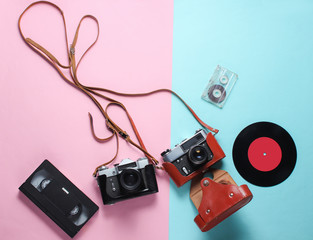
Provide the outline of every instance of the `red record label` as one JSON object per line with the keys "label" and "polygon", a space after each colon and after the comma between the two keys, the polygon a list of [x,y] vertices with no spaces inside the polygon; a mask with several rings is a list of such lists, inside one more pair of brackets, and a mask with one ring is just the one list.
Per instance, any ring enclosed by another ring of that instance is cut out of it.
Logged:
{"label": "red record label", "polygon": [[274,140],[270,138],[266,137],[261,137],[256,139],[250,144],[250,145],[248,149],[248,158],[252,166],[258,170],[261,171],[265,172],[270,171],[274,169],[280,164],[282,156],[282,152],[280,147],[278,143]]}

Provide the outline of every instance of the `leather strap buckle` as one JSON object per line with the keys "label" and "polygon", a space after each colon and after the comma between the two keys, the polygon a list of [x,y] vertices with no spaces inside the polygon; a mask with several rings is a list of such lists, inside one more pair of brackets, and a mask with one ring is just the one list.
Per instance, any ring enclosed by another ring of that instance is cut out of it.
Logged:
{"label": "leather strap buckle", "polygon": [[123,139],[127,139],[129,136],[126,132],[120,131],[119,134]]}
{"label": "leather strap buckle", "polygon": [[71,55],[75,55],[75,47],[71,45],[70,48],[70,53]]}

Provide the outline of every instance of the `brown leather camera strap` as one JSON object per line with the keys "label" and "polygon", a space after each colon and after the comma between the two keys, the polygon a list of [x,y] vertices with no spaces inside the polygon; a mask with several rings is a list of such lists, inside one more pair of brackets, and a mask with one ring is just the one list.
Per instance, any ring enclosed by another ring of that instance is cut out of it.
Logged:
{"label": "brown leather camera strap", "polygon": [[[65,17],[62,10],[56,5],[47,1],[39,1],[31,4],[23,11],[18,20],[18,26],[21,36],[28,46],[52,65],[66,82],[85,93],[96,105],[104,117],[106,125],[111,131],[112,133],[109,137],[103,138],[97,137],[94,130],[93,121],[91,114],[89,114],[92,133],[95,139],[100,142],[105,142],[110,140],[115,137],[117,142],[116,153],[112,160],[97,167],[94,173],[94,176],[100,167],[109,164],[115,160],[118,154],[119,148],[119,140],[118,135],[119,135],[128,142],[143,152],[146,156],[157,168],[161,169],[163,168],[158,166],[158,162],[147,150],[131,116],[124,105],[120,102],[98,92],[105,92],[121,96],[136,97],[146,96],[160,92],[168,92],[173,94],[181,100],[202,126],[215,133],[219,133],[217,129],[212,128],[201,120],[187,103],[175,92],[169,89],[160,89],[145,93],[122,93],[103,88],[86,86],[80,83],[77,76],[77,70],[81,61],[88,51],[94,46],[98,39],[99,35],[99,22],[93,15],[86,15],[82,17],[77,27],[72,44],[69,49]],[[68,60],[68,65],[61,64],[54,55],[42,46],[33,40],[24,36],[21,27],[21,20],[25,13],[32,7],[38,4],[47,4],[53,7],[59,11],[62,17],[65,33],[65,39],[67,48]],[[87,18],[89,18],[95,21],[97,25],[97,35],[95,41],[87,48],[76,65],[75,52],[75,48],[78,38],[80,28],[82,21]],[[127,133],[110,118],[107,111],[109,106],[116,105],[124,110],[130,122],[139,143],[139,145],[134,142]],[[105,110],[94,96],[97,96],[109,101]],[[62,69],[69,69],[72,81],[64,75]]]}
{"label": "brown leather camera strap", "polygon": [[[197,115],[194,111],[178,94],[172,90],[168,89],[159,89],[152,91],[144,93],[123,93],[107,89],[103,88],[95,87],[84,86],[87,90],[103,91],[109,93],[121,96],[128,97],[141,97],[150,95],[161,92],[168,92],[172,94],[178,98],[188,109],[199,123],[205,128],[216,134],[220,131],[219,130],[211,127],[202,121]],[[95,93],[94,91],[92,92]]]}

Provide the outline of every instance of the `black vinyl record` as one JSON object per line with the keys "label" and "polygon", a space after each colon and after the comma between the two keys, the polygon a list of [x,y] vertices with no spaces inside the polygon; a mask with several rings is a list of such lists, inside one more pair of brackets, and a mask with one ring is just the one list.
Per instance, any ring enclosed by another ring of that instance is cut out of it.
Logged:
{"label": "black vinyl record", "polygon": [[233,147],[233,160],[237,170],[243,178],[254,185],[263,186],[273,186],[279,184],[289,177],[295,167],[297,155],[295,143],[287,131],[278,125],[270,122],[258,122],[250,125],[245,128],[240,132],[235,141]]}

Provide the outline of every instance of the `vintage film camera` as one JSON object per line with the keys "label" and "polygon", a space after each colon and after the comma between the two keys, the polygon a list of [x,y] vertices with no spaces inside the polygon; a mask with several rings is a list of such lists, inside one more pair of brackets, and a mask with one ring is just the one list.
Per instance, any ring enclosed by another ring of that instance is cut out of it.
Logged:
{"label": "vintage film camera", "polygon": [[163,166],[177,186],[179,187],[187,182],[218,161],[225,157],[225,155],[212,133],[207,134],[203,129],[199,129],[201,130],[196,131],[195,135],[188,139],[184,140],[179,144],[177,144],[172,150],[168,149],[160,154],[162,155],[164,161]]}
{"label": "vintage film camera", "polygon": [[120,164],[116,164],[113,168],[101,167],[98,171],[97,179],[100,189],[103,201],[103,204],[113,204],[117,202],[158,192],[158,188],[153,164],[149,164],[148,158],[139,158],[136,162],[129,159],[125,159],[120,162]]}

